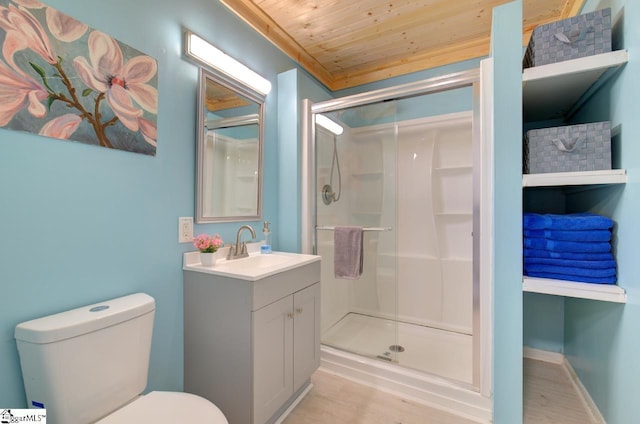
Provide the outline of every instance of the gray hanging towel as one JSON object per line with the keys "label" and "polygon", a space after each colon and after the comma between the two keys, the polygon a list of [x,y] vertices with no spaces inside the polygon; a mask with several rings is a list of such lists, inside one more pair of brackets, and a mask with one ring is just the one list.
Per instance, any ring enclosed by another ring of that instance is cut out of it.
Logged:
{"label": "gray hanging towel", "polygon": [[351,226],[349,227],[336,227],[334,229],[334,274],[335,278],[354,280],[360,278],[363,270],[363,228]]}

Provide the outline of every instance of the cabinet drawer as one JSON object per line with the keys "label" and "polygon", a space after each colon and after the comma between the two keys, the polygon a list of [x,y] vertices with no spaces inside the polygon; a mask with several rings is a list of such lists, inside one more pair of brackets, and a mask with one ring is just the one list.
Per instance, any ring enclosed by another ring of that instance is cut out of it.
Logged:
{"label": "cabinet drawer", "polygon": [[262,307],[309,286],[320,281],[320,261],[316,261],[300,267],[290,270],[253,282],[253,289],[252,310],[255,311]]}

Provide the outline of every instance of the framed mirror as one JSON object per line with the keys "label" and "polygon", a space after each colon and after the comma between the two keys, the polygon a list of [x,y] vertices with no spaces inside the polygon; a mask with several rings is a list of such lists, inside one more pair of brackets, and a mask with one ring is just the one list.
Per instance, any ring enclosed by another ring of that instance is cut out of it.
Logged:
{"label": "framed mirror", "polygon": [[264,97],[228,78],[200,68],[199,75],[198,116],[196,207],[196,223],[262,220],[262,154],[264,111]]}

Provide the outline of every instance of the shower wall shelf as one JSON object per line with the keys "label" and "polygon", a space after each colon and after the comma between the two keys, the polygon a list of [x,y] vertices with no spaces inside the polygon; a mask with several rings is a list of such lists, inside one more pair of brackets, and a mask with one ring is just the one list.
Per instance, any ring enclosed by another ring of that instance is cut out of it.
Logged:
{"label": "shower wall shelf", "polygon": [[461,165],[463,166],[458,166],[440,167],[434,168],[434,171],[441,172],[448,172],[463,171],[467,171],[472,170],[472,166],[470,165]]}
{"label": "shower wall shelf", "polygon": [[[390,227],[363,227],[363,231],[379,231],[377,232],[384,231],[390,231],[393,229]],[[316,230],[335,230],[336,226],[318,226],[317,225]]]}
{"label": "shower wall shelf", "polygon": [[626,303],[626,293],[625,289],[617,285],[601,284],[596,284],[549,279],[541,278],[523,277],[523,291],[530,292],[579,298],[620,303]]}
{"label": "shower wall shelf", "polygon": [[377,179],[383,177],[383,172],[360,172],[356,173],[352,173],[351,175],[355,178],[366,179]]}

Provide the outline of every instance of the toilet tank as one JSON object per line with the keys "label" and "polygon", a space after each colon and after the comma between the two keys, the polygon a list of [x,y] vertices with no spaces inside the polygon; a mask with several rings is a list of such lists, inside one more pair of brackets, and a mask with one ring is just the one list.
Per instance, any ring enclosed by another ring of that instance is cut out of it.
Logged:
{"label": "toilet tank", "polygon": [[138,396],[146,388],[155,306],[154,299],[149,295],[138,293],[21,323],[16,326],[15,334],[29,408],[46,408],[48,421],[53,424],[84,424],[93,422],[117,409]]}

